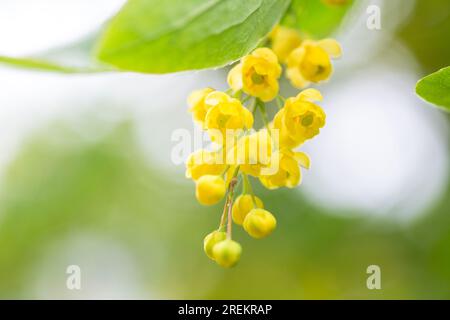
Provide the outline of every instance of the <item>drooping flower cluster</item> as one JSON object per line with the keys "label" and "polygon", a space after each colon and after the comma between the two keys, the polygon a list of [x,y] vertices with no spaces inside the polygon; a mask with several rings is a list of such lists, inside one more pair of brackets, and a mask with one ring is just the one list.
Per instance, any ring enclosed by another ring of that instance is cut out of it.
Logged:
{"label": "drooping flower cluster", "polygon": [[[186,164],[186,176],[196,183],[195,196],[202,205],[213,205],[225,198],[223,210],[218,229],[207,235],[204,240],[204,250],[207,256],[223,267],[232,267],[239,261],[242,250],[240,244],[232,239],[232,222],[242,227],[252,237],[258,239],[266,237],[273,232],[277,224],[274,215],[265,208],[263,201],[254,194],[250,179],[258,179],[262,185],[269,189],[284,187],[293,188],[301,183],[301,168],[310,169],[310,159],[305,153],[296,151],[304,142],[316,136],[325,125],[326,115],[322,108],[316,103],[322,100],[322,95],[318,90],[310,88],[302,91],[296,96],[286,99],[279,94],[279,79],[283,71],[281,63],[286,65],[286,75],[296,87],[304,87],[313,82],[316,83],[328,79],[332,72],[331,58],[340,56],[341,50],[336,40],[327,39],[318,41],[306,40],[302,41],[296,31],[282,27],[276,27],[269,36],[271,47],[261,47],[244,57],[230,71],[228,77],[229,90],[223,92],[208,88],[195,91],[187,99],[194,121],[207,132],[213,146],[210,150],[199,150],[190,155]],[[266,110],[266,104],[274,99],[279,109],[271,121]],[[261,118],[263,125],[259,128],[253,128],[256,116]]]}

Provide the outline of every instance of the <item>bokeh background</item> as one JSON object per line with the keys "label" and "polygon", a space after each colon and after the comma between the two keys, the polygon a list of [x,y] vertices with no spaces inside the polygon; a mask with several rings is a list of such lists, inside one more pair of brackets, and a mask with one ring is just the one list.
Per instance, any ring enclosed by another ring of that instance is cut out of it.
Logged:
{"label": "bokeh background", "polygon": [[[29,71],[0,66],[0,298],[62,299],[241,299],[349,299],[450,298],[450,201],[449,172],[449,116],[420,100],[414,93],[415,82],[421,77],[450,64],[450,3],[446,0],[381,0],[377,1],[358,1],[334,36],[343,44],[344,52],[331,81],[321,87],[328,123],[320,135],[302,148],[312,157],[312,169],[304,174],[303,184],[295,190],[266,191],[258,185],[256,192],[278,219],[277,231],[270,237],[256,242],[238,228],[234,234],[245,250],[237,268],[225,271],[206,258],[202,249],[202,238],[217,226],[221,206],[204,208],[195,202],[193,183],[184,178],[184,165],[171,162],[173,130],[183,128],[194,132],[185,100],[190,91],[207,86],[226,89],[226,70],[191,72],[162,76],[133,74],[65,75]],[[69,43],[88,33],[110,17],[123,4],[122,0],[0,0],[0,54],[24,55]],[[66,267],[73,264],[80,265],[82,273],[82,289],[70,291],[66,286]],[[368,30],[366,7],[372,3],[381,7],[382,30]],[[368,290],[366,268],[373,263],[381,268],[382,290]],[[295,94],[294,90],[285,82],[282,88],[284,95]]]}

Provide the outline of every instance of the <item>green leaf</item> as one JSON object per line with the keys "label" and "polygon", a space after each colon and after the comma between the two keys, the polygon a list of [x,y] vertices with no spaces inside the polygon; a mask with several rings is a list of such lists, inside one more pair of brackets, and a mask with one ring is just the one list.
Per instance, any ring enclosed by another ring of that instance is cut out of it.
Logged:
{"label": "green leaf", "polygon": [[352,6],[354,0],[348,0],[343,4],[327,4],[325,0],[292,0],[291,4],[281,24],[292,28],[296,28],[308,37],[317,38],[322,38],[328,36],[339,27],[346,14]]}
{"label": "green leaf", "polygon": [[450,67],[446,67],[432,74],[425,77],[418,82],[416,86],[416,93],[425,100],[442,108],[447,111],[450,111]]}
{"label": "green leaf", "polygon": [[280,19],[290,3],[290,0],[176,0],[169,1],[150,0],[130,0],[110,23],[105,32],[99,44],[98,56],[100,60],[124,70],[129,70],[150,73],[164,73],[224,66],[238,59],[255,48]]}
{"label": "green leaf", "polygon": [[0,56],[0,63],[8,64],[15,67],[29,69],[67,73],[85,73],[111,71],[113,68],[99,62],[93,57],[93,53],[97,38],[98,38],[98,31],[96,33],[66,46],[52,49],[51,50],[26,57],[16,57]]}

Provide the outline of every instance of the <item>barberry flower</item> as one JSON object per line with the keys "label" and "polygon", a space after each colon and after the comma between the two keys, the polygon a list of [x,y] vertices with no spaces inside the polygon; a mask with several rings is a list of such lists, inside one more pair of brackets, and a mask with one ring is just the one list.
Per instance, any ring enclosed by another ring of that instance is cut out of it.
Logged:
{"label": "barberry flower", "polygon": [[[303,41],[295,30],[277,26],[269,36],[273,50],[266,48],[259,48],[243,58],[228,74],[228,82],[231,88],[228,92],[234,91],[233,96],[210,88],[195,91],[187,98],[194,121],[200,124],[218,148],[214,151],[199,150],[190,155],[186,164],[186,176],[196,182],[196,197],[202,205],[212,205],[225,198],[219,228],[206,236],[203,242],[204,250],[207,256],[221,266],[228,268],[233,266],[239,261],[242,251],[240,244],[232,240],[232,224],[242,225],[245,231],[253,238],[264,238],[273,232],[277,223],[275,217],[265,209],[262,200],[254,195],[249,176],[258,178],[262,185],[269,189],[276,189],[282,187],[294,188],[301,183],[302,174],[301,167],[309,169],[311,160],[305,153],[292,150],[318,134],[326,121],[326,114],[316,102],[322,100],[322,94],[316,89],[304,90],[294,97],[286,99],[278,94],[279,88],[278,81],[282,71],[279,61],[287,65],[286,75],[296,87],[302,87],[328,79],[332,72],[331,58],[338,58],[341,54],[341,48],[335,40],[329,39],[318,41]],[[271,122],[266,111],[266,102],[276,98],[279,110]],[[258,110],[265,127],[253,132],[254,116]],[[239,181],[243,181],[241,194],[235,198],[236,190],[239,186]],[[329,2],[339,2],[343,0],[334,0]],[[244,105],[248,100],[248,109]]]}
{"label": "barberry flower", "polygon": [[193,119],[203,127],[207,111],[211,107],[205,104],[205,99],[208,94],[215,90],[211,88],[205,88],[203,89],[192,92],[188,98],[188,104],[190,108],[189,111],[193,114]]}
{"label": "barberry flower", "polygon": [[230,239],[227,239],[217,243],[213,248],[213,256],[216,262],[223,267],[228,268],[233,267],[239,261],[241,254],[242,250],[241,245],[237,242]]}
{"label": "barberry flower", "polygon": [[307,169],[310,167],[310,159],[304,152],[296,152],[285,149],[281,151],[274,152],[271,158],[271,166],[277,168],[274,174],[260,176],[260,181],[267,189],[276,189],[282,187],[294,188],[301,183],[301,171],[299,165]]}
{"label": "barberry flower", "polygon": [[286,75],[294,86],[299,88],[303,88],[307,86],[312,82],[317,83],[327,80],[331,76],[333,69],[331,62],[331,58],[337,58],[341,56],[341,48],[338,42],[332,39],[325,39],[320,41],[311,41],[309,40],[303,41],[301,45],[290,53],[287,59],[287,70]]}
{"label": "barberry flower", "polygon": [[276,220],[274,216],[268,211],[263,209],[256,208],[251,210],[244,219],[243,226],[246,232],[251,236],[258,239],[263,238],[267,236],[272,233],[276,226]]}
{"label": "barberry flower", "polygon": [[255,208],[255,203],[257,208],[265,208],[261,199],[255,196],[248,194],[244,194],[237,197],[233,205],[232,210],[232,217],[234,222],[239,225],[243,224],[245,218],[250,211]]}
{"label": "barberry flower", "polygon": [[221,200],[225,196],[226,190],[226,184],[224,180],[221,176],[209,175],[204,175],[199,178],[196,182],[196,197],[199,202],[204,205],[211,205],[215,204]]}
{"label": "barberry flower", "polygon": [[274,116],[273,128],[279,130],[280,142],[280,148],[293,148],[301,144],[305,141],[312,138],[318,134],[321,128],[325,126],[326,115],[320,106],[316,105],[313,101],[322,100],[322,96],[318,90],[314,89],[307,89],[298,94],[297,96],[287,99],[283,108]]}
{"label": "barberry flower", "polygon": [[294,29],[289,28],[281,26],[276,26],[272,32],[270,33],[269,37],[271,41],[271,47],[281,63],[286,63],[287,58],[292,51],[298,47],[299,47],[302,41],[300,36],[298,32]]}
{"label": "barberry flower", "polygon": [[205,175],[220,175],[226,169],[226,165],[221,157],[221,153],[204,150],[203,149],[195,152],[190,155],[187,160],[186,165],[186,177],[194,180],[195,181],[201,177]]}
{"label": "barberry flower", "polygon": [[215,91],[208,94],[205,99],[205,103],[209,108],[205,118],[205,125],[209,132],[210,136],[213,141],[217,141],[217,132],[218,130],[223,138],[223,143],[225,143],[225,138],[228,130],[250,129],[253,125],[253,116],[251,112],[243,106],[239,100],[231,97],[225,93],[217,91]]}
{"label": "barberry flower", "polygon": [[226,233],[221,231],[213,231],[204,238],[204,250],[206,254],[210,259],[215,260],[213,253],[213,249],[216,244],[226,239]]}
{"label": "barberry flower", "polygon": [[233,67],[228,76],[228,82],[231,88],[235,91],[242,90],[249,95],[260,98],[263,101],[267,102],[275,98],[278,93],[279,89],[278,79],[281,75],[282,69],[274,52],[268,48],[258,48],[248,55],[242,58],[240,63],[234,67]]}
{"label": "barberry flower", "polygon": [[245,136],[239,139],[234,148],[227,153],[227,163],[239,164],[241,172],[257,177],[258,177],[263,166],[265,166],[269,163],[272,150],[272,144],[270,135],[266,129],[262,129],[257,132]]}

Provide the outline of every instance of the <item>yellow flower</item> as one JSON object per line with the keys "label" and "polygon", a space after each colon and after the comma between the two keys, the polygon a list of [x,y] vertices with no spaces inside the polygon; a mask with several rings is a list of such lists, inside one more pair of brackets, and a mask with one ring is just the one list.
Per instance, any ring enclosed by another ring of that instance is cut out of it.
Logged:
{"label": "yellow flower", "polygon": [[274,216],[268,211],[263,209],[252,209],[245,218],[244,223],[243,221],[243,226],[246,232],[251,236],[258,239],[263,238],[267,236],[272,233],[276,226],[276,220]]}
{"label": "yellow flower", "polygon": [[321,128],[325,125],[326,116],[321,107],[312,102],[322,100],[322,96],[318,90],[314,89],[307,89],[298,94],[296,97],[292,97],[286,100],[284,107],[278,112],[274,118],[273,124],[273,128],[279,130],[279,138],[280,148],[293,148],[301,144],[305,141],[312,138],[319,133]]}
{"label": "yellow flower", "polygon": [[240,244],[230,239],[226,239],[216,244],[213,248],[213,255],[216,262],[223,267],[228,268],[232,267],[239,261],[242,251]]}
{"label": "yellow flower", "polygon": [[226,190],[226,184],[224,180],[221,176],[209,175],[205,175],[201,177],[196,181],[196,197],[199,202],[204,205],[212,205],[217,203],[225,196]]}
{"label": "yellow flower", "polygon": [[302,41],[300,35],[296,30],[289,28],[281,26],[277,26],[270,34],[269,36],[271,40],[271,45],[272,49],[277,56],[280,62],[286,63],[287,58],[292,51],[298,47],[299,47]]}
{"label": "yellow flower", "polygon": [[267,102],[275,98],[279,90],[278,78],[280,77],[282,70],[277,58],[274,52],[268,48],[258,48],[249,55],[242,58],[240,63],[231,70],[228,76],[228,82],[231,88],[235,91],[242,90],[249,95],[260,98],[263,101]]}
{"label": "yellow flower", "polygon": [[233,205],[232,210],[232,217],[234,222],[239,225],[243,224],[245,218],[250,211],[255,208],[255,203],[258,208],[264,208],[263,203],[260,198],[256,197],[249,194],[244,194],[237,197]]}
{"label": "yellow flower", "polygon": [[194,180],[195,181],[201,177],[205,175],[220,175],[225,170],[226,166],[222,158],[221,153],[208,151],[202,149],[195,152],[190,155],[186,163],[186,177]]}
{"label": "yellow flower", "polygon": [[259,176],[261,168],[269,163],[272,150],[271,138],[266,129],[263,129],[251,134],[240,138],[233,149],[229,150],[227,157],[227,163],[236,165],[240,165],[240,171],[247,174],[257,177]]}
{"label": "yellow flower", "polygon": [[251,112],[243,106],[239,100],[231,97],[222,92],[214,91],[206,96],[205,101],[206,104],[209,108],[205,118],[205,125],[212,140],[218,142],[219,139],[218,134],[220,134],[222,144],[224,144],[226,140],[227,130],[233,130],[248,129],[252,127],[253,123],[253,116]]}
{"label": "yellow flower", "polygon": [[213,231],[204,238],[204,250],[206,254],[210,259],[214,260],[213,249],[216,244],[226,239],[226,234],[225,232],[217,231]]}
{"label": "yellow flower", "polygon": [[289,150],[279,151],[273,153],[271,160],[271,167],[276,168],[270,175],[261,175],[259,179],[264,186],[269,189],[276,189],[280,187],[284,187],[293,188],[300,184],[301,180],[301,173],[299,165],[309,170],[310,164],[310,159],[305,153],[299,152],[294,152]]}
{"label": "yellow flower", "polygon": [[200,124],[203,127],[206,114],[209,108],[209,106],[205,104],[205,99],[208,94],[215,90],[211,88],[206,88],[192,92],[188,98],[188,104],[190,108],[189,110],[193,115],[194,120]]}
{"label": "yellow flower", "polygon": [[342,52],[340,45],[336,40],[330,39],[326,39],[319,41],[305,41],[296,49],[291,52],[287,59],[287,76],[295,87],[302,88],[309,86],[310,82],[317,83],[326,80],[331,76],[333,69],[331,62],[331,58],[337,58],[341,56]]}

